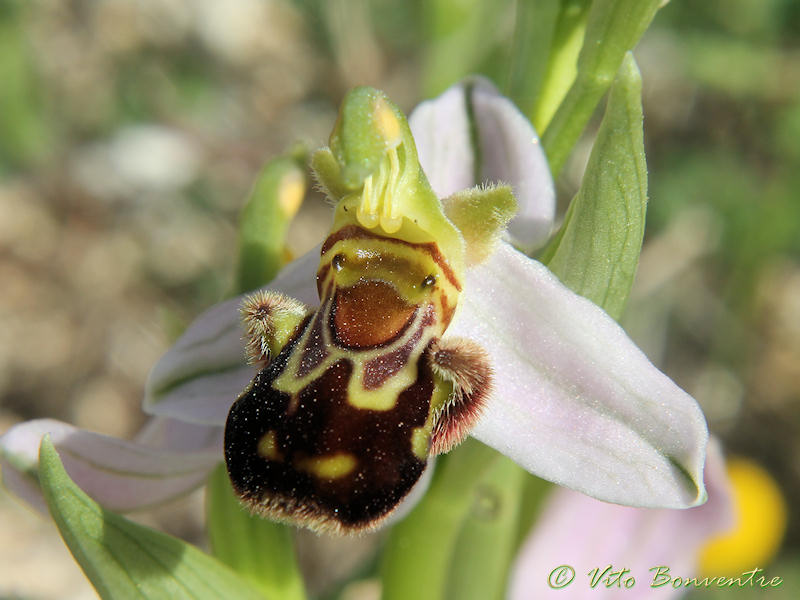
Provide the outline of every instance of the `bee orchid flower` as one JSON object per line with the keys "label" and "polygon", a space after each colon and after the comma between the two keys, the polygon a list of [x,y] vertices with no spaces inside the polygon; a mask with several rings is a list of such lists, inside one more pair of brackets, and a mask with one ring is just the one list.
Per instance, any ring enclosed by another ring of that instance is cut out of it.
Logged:
{"label": "bee orchid flower", "polygon": [[[555,198],[553,182],[538,138],[527,119],[486,81],[477,79],[454,86],[438,98],[421,104],[408,119],[423,173],[436,195],[447,203],[448,198],[483,197],[489,184],[504,183],[512,188],[519,210],[506,229],[487,241],[481,220],[466,220],[461,232],[467,247],[462,289],[452,319],[441,340],[468,339],[482,348],[493,378],[469,434],[511,458],[531,473],[599,499],[629,506],[683,508],[704,503],[703,469],[707,436],[706,420],[696,402],[648,360],[615,321],[596,305],[566,288],[544,265],[523,254],[542,246],[553,228]],[[144,410],[155,418],[134,441],[122,441],[50,420],[36,420],[13,427],[0,438],[5,485],[35,505],[43,506],[34,478],[41,435],[49,432],[70,477],[93,497],[112,510],[128,510],[161,502],[202,484],[210,470],[223,459],[223,428],[232,404],[258,371],[246,359],[240,297],[227,300],[202,314],[153,368],[146,387]],[[310,306],[319,304],[317,281],[320,247],[288,264],[267,287]],[[397,215],[387,214],[387,231]],[[380,126],[392,131],[392,122]]]}

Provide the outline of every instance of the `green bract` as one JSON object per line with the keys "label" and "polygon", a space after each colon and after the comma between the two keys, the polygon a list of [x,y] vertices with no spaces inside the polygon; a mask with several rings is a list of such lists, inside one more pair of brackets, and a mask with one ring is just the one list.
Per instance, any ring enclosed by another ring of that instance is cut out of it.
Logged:
{"label": "green bract", "polygon": [[571,203],[561,230],[540,258],[568,287],[601,306],[614,318],[619,318],[631,288],[637,267],[644,231],[647,200],[647,176],[642,133],[641,78],[632,55],[628,54],[613,85],[605,115],[591,154],[579,192]]}
{"label": "green bract", "polygon": [[68,547],[102,598],[115,600],[134,599],[194,599],[235,598],[245,600],[256,600],[263,597],[225,566],[190,544],[132,522],[103,508],[93,501],[69,478],[49,437],[42,440],[39,462],[39,479],[51,513]]}

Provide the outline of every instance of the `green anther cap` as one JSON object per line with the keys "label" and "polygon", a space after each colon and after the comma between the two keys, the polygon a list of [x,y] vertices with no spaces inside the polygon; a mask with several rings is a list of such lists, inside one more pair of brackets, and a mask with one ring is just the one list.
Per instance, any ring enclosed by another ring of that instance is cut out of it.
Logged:
{"label": "green anther cap", "polygon": [[369,87],[360,87],[351,91],[344,99],[330,141],[330,151],[317,152],[312,163],[322,184],[338,201],[334,230],[351,223],[377,233],[416,243],[436,242],[457,275],[463,272],[463,239],[456,227],[445,216],[441,203],[432,190],[420,166],[413,138],[405,116],[382,92]]}
{"label": "green anther cap", "polygon": [[358,87],[349,92],[342,103],[338,118],[330,137],[330,148],[340,166],[342,183],[348,189],[355,191],[362,186],[366,178],[378,169],[388,150],[395,148],[405,141],[406,145],[412,140],[410,131],[401,112],[381,91],[368,87]]}

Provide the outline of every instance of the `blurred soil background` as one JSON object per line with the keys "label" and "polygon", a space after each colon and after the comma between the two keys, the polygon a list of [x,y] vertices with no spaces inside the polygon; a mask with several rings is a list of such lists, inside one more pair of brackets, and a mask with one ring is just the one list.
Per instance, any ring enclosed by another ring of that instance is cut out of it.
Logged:
{"label": "blurred soil background", "polygon": [[[300,140],[313,148],[326,142],[341,96],[356,83],[382,87],[405,111],[472,71],[486,72],[503,88],[507,76],[504,65],[514,21],[514,3],[317,0],[0,0],[0,432],[23,420],[49,416],[114,436],[131,437],[145,421],[139,407],[148,370],[193,317],[226,295],[232,285],[238,212],[261,164]],[[777,479],[792,508],[800,505],[800,53],[800,2],[789,0],[674,1],[662,10],[635,53],[644,77],[645,133],[651,182],[648,229],[637,281],[623,324],[656,364],[698,399],[729,453],[754,457]],[[53,527],[0,490],[0,598],[96,598]],[[201,495],[137,518],[202,544]],[[329,206],[312,192],[292,229],[289,248],[297,255],[317,242],[329,225]],[[576,191],[592,139],[591,127],[558,183],[562,208]],[[800,522],[794,510],[780,557],[769,573],[782,576],[797,568]]]}

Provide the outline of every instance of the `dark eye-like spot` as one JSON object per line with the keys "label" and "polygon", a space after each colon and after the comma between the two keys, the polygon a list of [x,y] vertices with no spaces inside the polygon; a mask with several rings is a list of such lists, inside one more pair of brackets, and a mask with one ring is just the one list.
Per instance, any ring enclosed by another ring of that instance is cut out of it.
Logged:
{"label": "dark eye-like spot", "polygon": [[332,265],[336,271],[340,271],[343,267],[345,262],[345,255],[340,253],[334,256],[332,260]]}
{"label": "dark eye-like spot", "polygon": [[436,283],[436,279],[434,275],[431,274],[424,278],[424,279],[421,284],[421,288],[426,288],[432,286]]}

